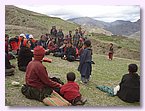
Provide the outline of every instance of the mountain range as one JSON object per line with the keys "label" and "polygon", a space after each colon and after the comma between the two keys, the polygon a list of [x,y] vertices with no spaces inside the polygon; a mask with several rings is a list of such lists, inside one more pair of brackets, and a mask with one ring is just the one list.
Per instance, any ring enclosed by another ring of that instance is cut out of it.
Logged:
{"label": "mountain range", "polygon": [[[83,26],[83,27],[87,27],[88,29],[91,28],[89,29],[93,28],[95,29],[99,28],[103,30],[106,30],[106,32],[110,32],[110,34],[112,33],[114,35],[132,36],[132,38],[134,33],[137,36],[135,37],[140,37],[140,19],[135,22],[126,21],[122,20],[117,20],[113,22],[105,22],[93,19],[94,18],[86,17],[80,17],[78,18],[68,19],[68,21],[75,23],[76,23]],[[135,33],[139,32],[138,33],[138,34]]]}

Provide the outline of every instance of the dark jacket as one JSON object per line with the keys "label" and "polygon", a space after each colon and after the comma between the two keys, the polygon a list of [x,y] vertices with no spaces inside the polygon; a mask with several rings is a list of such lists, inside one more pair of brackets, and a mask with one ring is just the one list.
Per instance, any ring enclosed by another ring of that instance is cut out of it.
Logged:
{"label": "dark jacket", "polygon": [[37,42],[37,45],[41,46],[45,49],[49,48],[48,47],[46,41],[40,40]]}
{"label": "dark jacket", "polygon": [[18,67],[26,67],[30,61],[32,61],[33,54],[30,49],[30,48],[25,47],[21,47],[18,55]]}
{"label": "dark jacket", "polygon": [[57,33],[57,30],[55,29],[51,29],[50,34],[55,37],[56,37]]}
{"label": "dark jacket", "polygon": [[82,53],[80,57],[80,63],[78,68],[78,72],[79,70],[81,74],[83,76],[89,75],[87,76],[91,75],[92,67],[91,63],[92,59],[92,49],[88,48],[85,48]]}
{"label": "dark jacket", "polygon": [[68,47],[67,46],[66,51],[65,53],[66,57],[72,56],[76,57],[76,49],[72,47]]}
{"label": "dark jacket", "polygon": [[122,100],[126,102],[139,102],[140,100],[140,76],[136,73],[134,74],[127,74],[123,75],[122,79],[119,85],[120,85],[120,89],[117,94],[118,97]]}

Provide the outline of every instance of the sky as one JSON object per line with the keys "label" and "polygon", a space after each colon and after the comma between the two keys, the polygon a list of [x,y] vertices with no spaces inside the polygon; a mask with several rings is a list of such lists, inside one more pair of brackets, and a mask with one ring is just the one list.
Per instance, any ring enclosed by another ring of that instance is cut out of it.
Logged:
{"label": "sky", "polygon": [[122,6],[116,5],[116,6],[94,5],[39,5],[41,6],[35,5],[14,5],[20,8],[21,8],[29,10],[40,13],[48,15],[48,16],[57,17],[61,18],[65,20],[73,18],[82,17],[90,17],[96,20],[98,20],[106,22],[112,22],[116,20],[122,20],[134,22],[140,19],[140,7],[138,5]]}

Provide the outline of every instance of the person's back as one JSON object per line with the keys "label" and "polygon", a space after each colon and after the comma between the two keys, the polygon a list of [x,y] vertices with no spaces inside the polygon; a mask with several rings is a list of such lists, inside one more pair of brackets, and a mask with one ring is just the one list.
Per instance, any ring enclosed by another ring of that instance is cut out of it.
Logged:
{"label": "person's back", "polygon": [[73,104],[71,105],[76,105],[78,101],[79,102],[81,103],[79,104],[84,104],[86,101],[86,99],[83,99],[80,93],[79,89],[79,85],[75,82],[74,82],[76,77],[74,73],[73,72],[69,72],[68,74],[67,72],[67,80],[68,82],[61,87],[60,92],[63,97],[71,103]]}
{"label": "person's back", "polygon": [[45,49],[41,46],[36,46],[34,49],[34,53],[33,51],[34,56],[34,60],[29,63],[27,67],[26,72],[25,80],[26,84],[23,85],[21,89],[22,94],[24,94],[27,98],[31,99],[35,99],[41,101],[46,97],[50,95],[52,92],[54,87],[55,88],[60,88],[61,86],[62,85],[58,83],[53,81],[49,78],[49,74],[48,74],[46,69],[44,65],[41,62],[45,54]]}
{"label": "person's back", "polygon": [[129,67],[129,74],[127,74],[123,75],[122,79],[119,85],[120,85],[120,89],[117,93],[117,96],[121,99],[126,102],[139,102],[140,100],[140,76],[136,73],[137,71],[137,65],[135,64],[130,64]]}

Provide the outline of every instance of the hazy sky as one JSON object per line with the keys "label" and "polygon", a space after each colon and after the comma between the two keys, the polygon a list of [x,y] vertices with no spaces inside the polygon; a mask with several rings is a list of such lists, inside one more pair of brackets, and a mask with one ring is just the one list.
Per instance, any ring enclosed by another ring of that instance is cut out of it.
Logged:
{"label": "hazy sky", "polygon": [[20,8],[21,8],[33,11],[40,13],[45,14],[49,16],[62,18],[62,19],[66,20],[71,18],[82,17],[91,17],[97,20],[99,20],[107,22],[112,22],[116,20],[122,20],[135,22],[136,21],[139,19],[140,19],[140,7],[135,5],[127,6],[109,6],[101,5],[103,6],[93,5],[39,5],[41,6],[35,5],[14,5],[16,6]]}

